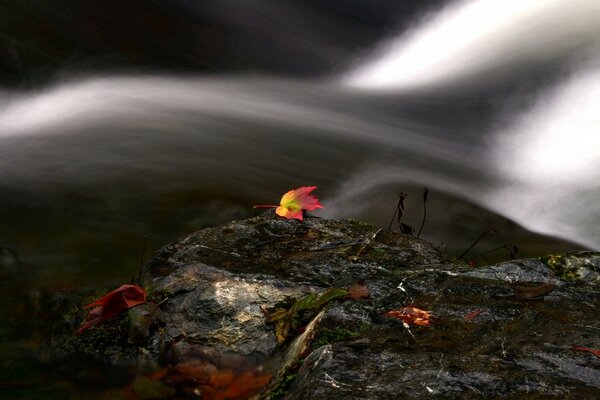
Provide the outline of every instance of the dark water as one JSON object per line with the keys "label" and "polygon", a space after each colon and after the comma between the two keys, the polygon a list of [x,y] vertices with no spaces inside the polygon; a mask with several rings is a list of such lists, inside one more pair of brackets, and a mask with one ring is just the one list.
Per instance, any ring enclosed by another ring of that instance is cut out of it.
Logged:
{"label": "dark water", "polygon": [[[287,1],[217,2],[193,6],[186,2],[129,2],[114,8],[63,1],[54,6],[39,2],[18,2],[2,6],[2,65],[4,88],[0,92],[0,242],[7,295],[15,297],[34,287],[115,285],[131,279],[143,258],[178,237],[203,227],[253,215],[252,204],[275,203],[287,189],[314,184],[325,207],[320,216],[358,218],[387,227],[400,191],[408,192],[404,222],[418,227],[422,215],[421,190],[426,186],[430,191],[424,238],[448,248],[448,255],[458,255],[482,232],[493,228],[499,233],[473,250],[475,254],[505,243],[517,243],[523,256],[578,249],[599,249],[600,148],[597,112],[600,96],[598,61],[600,7],[589,1],[534,1],[497,10],[490,0],[451,3],[442,11],[440,2],[339,2]],[[2,369],[20,376],[20,365],[38,379],[42,375],[9,344],[1,345],[8,350]],[[43,398],[14,389],[13,398]]]}

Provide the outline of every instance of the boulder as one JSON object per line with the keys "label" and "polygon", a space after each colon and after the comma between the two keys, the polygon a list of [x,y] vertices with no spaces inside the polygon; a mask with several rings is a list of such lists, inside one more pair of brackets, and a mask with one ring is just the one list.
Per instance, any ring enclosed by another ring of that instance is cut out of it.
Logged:
{"label": "boulder", "polygon": [[[93,328],[78,338],[72,334],[85,315],[78,307],[98,294],[75,295],[70,303],[61,298],[63,314],[49,334],[46,358],[62,375],[90,384],[116,385],[149,386],[139,382],[161,382],[157,397],[170,398],[175,392],[198,398],[345,399],[440,398],[600,398],[600,358],[585,349],[600,349],[600,312],[597,306],[600,292],[600,254],[591,252],[518,260],[477,268],[456,260],[445,259],[435,246],[413,236],[390,232],[353,220],[333,220],[308,217],[302,221],[281,219],[269,210],[258,217],[201,230],[161,249],[146,263],[143,281],[150,302],[147,308],[127,313]],[[410,305],[433,313],[429,325],[421,326],[385,315]],[[359,291],[325,296],[332,288],[347,289],[354,285]],[[277,322],[276,314],[285,316]]]}

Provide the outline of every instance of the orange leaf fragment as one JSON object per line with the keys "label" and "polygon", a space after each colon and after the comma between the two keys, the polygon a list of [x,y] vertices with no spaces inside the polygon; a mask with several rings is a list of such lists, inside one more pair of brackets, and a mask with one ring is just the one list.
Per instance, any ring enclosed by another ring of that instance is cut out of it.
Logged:
{"label": "orange leaf fragment", "polygon": [[370,295],[369,290],[367,286],[364,281],[359,281],[350,286],[347,290],[348,294],[348,298],[355,300],[369,298]]}
{"label": "orange leaf fragment", "polygon": [[588,352],[600,358],[600,350],[596,349],[592,349],[584,347],[574,347],[570,349],[573,351],[579,351]]}
{"label": "orange leaf fragment", "polygon": [[87,309],[92,308],[80,328],[77,330],[76,335],[80,335],[91,327],[115,316],[123,312],[132,307],[146,302],[146,291],[142,288],[136,285],[123,285],[99,299],[83,307],[83,309]]}
{"label": "orange leaf fragment", "polygon": [[419,308],[408,306],[410,307],[404,307],[400,310],[391,310],[383,315],[402,320],[405,323],[409,325],[427,326],[431,324],[430,318],[431,318],[433,312],[419,309]]}
{"label": "orange leaf fragment", "polygon": [[276,208],[276,214],[285,218],[303,220],[303,211],[306,210],[310,211],[324,207],[319,202],[318,198],[310,193],[318,187],[314,186],[310,186],[308,187],[301,187],[289,191],[283,195],[279,206],[271,205],[258,205],[253,208]]}

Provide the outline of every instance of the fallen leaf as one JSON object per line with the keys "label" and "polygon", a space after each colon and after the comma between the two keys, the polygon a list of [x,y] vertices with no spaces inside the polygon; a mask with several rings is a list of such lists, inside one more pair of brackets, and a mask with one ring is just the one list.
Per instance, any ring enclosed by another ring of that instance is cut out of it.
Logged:
{"label": "fallen leaf", "polygon": [[400,310],[390,310],[383,315],[402,320],[405,323],[409,325],[427,326],[431,324],[430,319],[432,315],[432,311],[425,311],[415,307],[405,307]]}
{"label": "fallen leaf", "polygon": [[365,282],[357,282],[350,286],[347,291],[348,291],[348,298],[356,300],[368,298],[370,295],[369,290]]}
{"label": "fallen leaf", "polygon": [[485,309],[480,309],[482,308],[471,311],[464,316],[463,320],[468,322],[472,320],[480,314],[485,312]]}
{"label": "fallen leaf", "polygon": [[555,290],[557,286],[551,283],[547,283],[538,286],[532,287],[515,287],[514,289],[515,297],[520,300],[524,300],[533,299],[539,298]]}
{"label": "fallen leaf", "polygon": [[306,210],[311,211],[316,209],[323,208],[316,196],[309,194],[318,187],[314,186],[310,186],[308,187],[300,187],[296,189],[288,191],[282,198],[279,206],[273,205],[257,205],[253,208],[276,208],[276,214],[285,218],[303,220],[303,211]]}
{"label": "fallen leaf", "polygon": [[81,326],[77,331],[75,335],[80,335],[93,326],[117,315],[135,306],[146,302],[146,293],[144,289],[135,285],[123,285],[99,299],[83,307],[83,309],[92,308]]}
{"label": "fallen leaf", "polygon": [[201,396],[201,400],[240,400],[247,399],[255,395],[270,382],[272,374],[263,374],[256,369],[242,370],[231,368],[220,368],[207,361],[197,359],[186,361],[170,367],[163,373],[151,375],[150,379],[157,379],[192,395]]}
{"label": "fallen leaf", "polygon": [[588,352],[600,358],[600,350],[598,349],[592,349],[584,347],[574,347],[570,349],[573,351],[577,351]]}

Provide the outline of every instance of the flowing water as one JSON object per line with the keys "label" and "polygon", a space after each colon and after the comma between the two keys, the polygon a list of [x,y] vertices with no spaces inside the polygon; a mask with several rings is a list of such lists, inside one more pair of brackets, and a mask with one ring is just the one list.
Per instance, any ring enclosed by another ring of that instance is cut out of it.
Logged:
{"label": "flowing water", "polygon": [[[551,1],[511,2],[514,7],[488,0],[452,2],[439,11],[426,14],[417,23],[372,52],[357,56],[357,64],[327,79],[299,79],[239,76],[197,77],[118,75],[65,80],[28,92],[3,91],[0,105],[0,185],[3,189],[1,243],[16,250],[27,263],[43,266],[38,273],[62,281],[102,279],[105,269],[124,270],[119,279],[135,270],[144,241],[151,250],[189,231],[230,218],[249,215],[251,204],[274,201],[287,189],[305,184],[317,185],[326,207],[323,216],[353,216],[386,225],[399,191],[410,191],[409,223],[420,223],[420,188],[427,186],[431,190],[430,221],[424,237],[460,247],[494,224],[511,224],[492,215],[496,212],[528,229],[576,243],[570,247],[600,248],[598,188],[600,161],[597,108],[600,100],[598,64],[594,64],[600,33],[600,3],[585,1]],[[503,239],[538,248],[541,240],[514,228]],[[558,244],[550,239],[546,251]]]}

